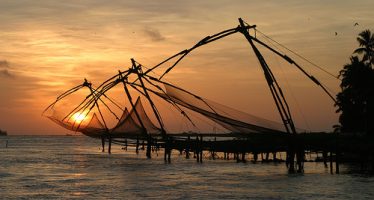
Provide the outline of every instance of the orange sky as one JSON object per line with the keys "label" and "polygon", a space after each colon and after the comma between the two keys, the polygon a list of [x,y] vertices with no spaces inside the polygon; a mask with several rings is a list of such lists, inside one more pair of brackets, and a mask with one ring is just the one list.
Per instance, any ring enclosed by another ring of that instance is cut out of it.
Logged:
{"label": "orange sky", "polygon": [[[86,78],[97,84],[121,70],[125,70],[131,65],[130,58],[134,58],[146,66],[151,66],[176,53],[191,46],[204,37],[238,25],[237,17],[241,17],[250,24],[256,24],[259,30],[323,67],[328,71],[337,75],[342,66],[349,61],[349,57],[357,46],[355,38],[361,30],[374,28],[374,2],[370,0],[346,1],[244,1],[219,0],[203,1],[101,1],[97,0],[87,1],[23,1],[1,0],[0,8],[0,129],[7,130],[9,134],[63,134],[68,132],[40,116],[43,109],[56,98],[58,94],[82,82]],[[245,38],[240,33],[231,37],[198,49],[172,71],[166,79],[209,99],[264,118],[279,121],[279,117],[276,111],[259,65]],[[285,91],[286,97],[290,102],[297,126],[315,131],[328,131],[338,121],[332,101],[297,70],[263,49],[263,53]],[[304,68],[318,78],[334,91],[339,92],[339,82],[312,66],[301,62]],[[267,42],[265,38],[259,37],[262,41]],[[352,26],[357,22],[359,26]],[[287,52],[290,57],[294,56]]]}

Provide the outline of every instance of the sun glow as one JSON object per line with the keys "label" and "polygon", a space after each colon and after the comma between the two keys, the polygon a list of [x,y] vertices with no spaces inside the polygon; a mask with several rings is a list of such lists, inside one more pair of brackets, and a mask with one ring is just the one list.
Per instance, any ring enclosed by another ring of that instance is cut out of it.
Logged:
{"label": "sun glow", "polygon": [[86,119],[87,118],[87,114],[86,113],[79,112],[75,113],[72,117],[72,118],[75,122],[76,123],[80,123]]}

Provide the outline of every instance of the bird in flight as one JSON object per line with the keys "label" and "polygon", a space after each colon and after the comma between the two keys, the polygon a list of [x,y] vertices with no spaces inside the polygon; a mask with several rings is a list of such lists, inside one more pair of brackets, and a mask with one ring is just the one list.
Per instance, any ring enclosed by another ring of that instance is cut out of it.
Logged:
{"label": "bird in flight", "polygon": [[353,25],[355,26],[358,26],[359,24],[357,22]]}

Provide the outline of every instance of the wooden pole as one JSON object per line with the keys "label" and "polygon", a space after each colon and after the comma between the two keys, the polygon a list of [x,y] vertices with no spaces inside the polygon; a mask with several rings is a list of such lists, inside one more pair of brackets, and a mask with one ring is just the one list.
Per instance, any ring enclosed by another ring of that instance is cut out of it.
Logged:
{"label": "wooden pole", "polygon": [[338,156],[340,156],[339,147],[339,133],[336,133],[336,156],[335,160],[336,164],[336,174],[339,174],[340,172],[339,165],[339,161],[340,157]]}
{"label": "wooden pole", "polygon": [[170,163],[171,161],[171,150],[172,150],[171,146],[171,142],[169,137],[167,135],[165,138],[165,146],[164,157],[164,161]]}
{"label": "wooden pole", "polygon": [[136,154],[140,153],[139,152],[139,138],[137,135],[136,146]]}
{"label": "wooden pole", "polygon": [[200,157],[200,153],[199,150],[200,152],[199,148],[200,144],[199,146],[199,140],[198,136],[196,136],[195,147],[196,157],[196,161],[199,162],[200,160],[199,155]]}
{"label": "wooden pole", "polygon": [[172,149],[170,146],[168,149],[168,163],[171,163],[171,155]]}
{"label": "wooden pole", "polygon": [[164,160],[166,163],[167,159],[167,150],[168,146],[167,137],[164,144]]}
{"label": "wooden pole", "polygon": [[204,162],[203,161],[203,137],[201,134],[200,139],[200,149],[199,147],[200,151],[200,163]]}
{"label": "wooden pole", "polygon": [[102,148],[102,152],[105,152],[105,137],[103,136],[101,136]]}
{"label": "wooden pole", "polygon": [[333,174],[333,162],[332,151],[330,151],[330,173]]}
{"label": "wooden pole", "polygon": [[257,152],[253,152],[253,156],[254,162],[257,162],[258,158],[258,153]]}
{"label": "wooden pole", "polygon": [[125,140],[125,148],[126,152],[128,148],[128,143],[126,138]]}
{"label": "wooden pole", "polygon": [[266,162],[270,161],[269,160],[269,154],[271,153],[267,152],[266,151],[265,158]]}
{"label": "wooden pole", "polygon": [[152,141],[150,140],[152,140],[150,135],[148,135],[147,142],[146,157],[149,159],[151,159],[151,150],[152,146],[150,145],[152,145]]}
{"label": "wooden pole", "polygon": [[323,160],[325,168],[327,168],[328,167],[327,162],[327,155],[328,157],[327,152],[326,150],[323,150],[322,155],[323,153]]}
{"label": "wooden pole", "polygon": [[189,135],[187,139],[186,150],[185,148],[186,152],[186,159],[189,159],[190,157],[189,153],[190,155],[190,137]]}
{"label": "wooden pole", "polygon": [[108,146],[108,154],[111,154],[111,147],[112,139],[110,135],[108,135],[108,141],[109,139]]}

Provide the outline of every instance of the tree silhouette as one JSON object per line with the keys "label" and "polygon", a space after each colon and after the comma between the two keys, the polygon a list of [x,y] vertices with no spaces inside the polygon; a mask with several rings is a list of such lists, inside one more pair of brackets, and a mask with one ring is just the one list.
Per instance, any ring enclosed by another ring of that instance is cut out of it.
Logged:
{"label": "tree silhouette", "polygon": [[373,55],[374,49],[374,34],[372,34],[370,30],[363,30],[359,35],[359,37],[357,37],[357,41],[358,41],[360,47],[355,50],[354,53],[356,53],[360,55],[362,54],[363,55],[362,59],[364,62],[368,62],[372,64],[374,63],[374,53]]}
{"label": "tree silhouette", "polygon": [[338,107],[337,112],[341,113],[339,120],[341,125],[339,129],[343,132],[360,132],[368,134],[374,134],[374,69],[372,68],[373,60],[373,48],[374,36],[368,29],[359,34],[357,41],[359,42],[360,48],[356,49],[353,53],[362,54],[362,60],[357,56],[352,56],[349,63],[344,66],[339,75],[342,79],[340,86],[342,90],[337,96],[337,101],[336,106]]}

